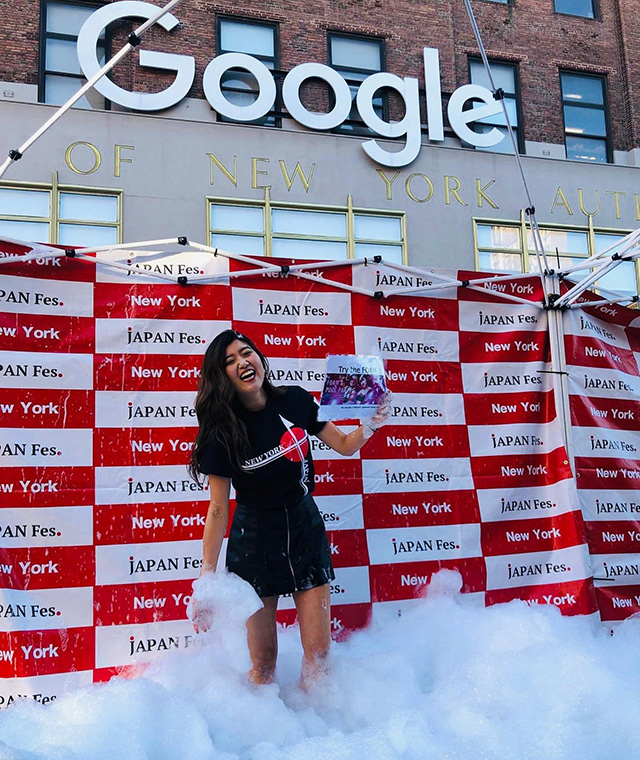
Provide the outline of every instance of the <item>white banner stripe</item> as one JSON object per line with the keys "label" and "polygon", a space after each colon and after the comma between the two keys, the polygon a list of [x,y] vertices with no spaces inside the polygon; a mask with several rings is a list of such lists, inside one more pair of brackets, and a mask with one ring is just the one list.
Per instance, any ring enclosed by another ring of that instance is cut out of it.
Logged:
{"label": "white banner stripe", "polygon": [[12,313],[48,315],[52,317],[67,316],[89,317],[93,316],[93,283],[73,282],[51,279],[38,279],[3,274],[0,281],[0,311]]}
{"label": "white banner stripe", "polygon": [[87,428],[77,429],[23,429],[0,429],[0,466],[12,468],[37,467],[63,467],[68,466],[91,467],[93,459],[93,431]]}
{"label": "white banner stripe", "polygon": [[0,351],[0,388],[75,390],[89,390],[93,388],[93,354],[74,354],[12,351]]}
{"label": "white banner stripe", "polygon": [[385,359],[398,359],[406,361],[439,362],[454,362],[459,360],[458,332],[444,331],[384,328],[367,326],[354,326],[356,353],[368,355],[376,354],[381,356]]}

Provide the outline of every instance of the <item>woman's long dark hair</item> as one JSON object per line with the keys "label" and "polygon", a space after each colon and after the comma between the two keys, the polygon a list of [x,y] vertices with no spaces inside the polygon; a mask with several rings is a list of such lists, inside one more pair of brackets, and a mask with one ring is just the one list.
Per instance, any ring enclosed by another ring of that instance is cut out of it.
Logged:
{"label": "woman's long dark hair", "polygon": [[234,408],[236,396],[233,386],[227,375],[225,362],[228,345],[238,340],[250,347],[259,357],[265,371],[263,386],[268,398],[278,394],[278,389],[273,386],[268,378],[268,360],[249,338],[233,330],[229,329],[218,334],[207,348],[204,356],[195,407],[199,428],[192,451],[191,461],[188,468],[191,476],[199,482],[199,461],[206,446],[213,441],[219,443],[227,453],[233,466],[240,470],[249,453],[249,444],[246,427],[243,421],[237,417]]}

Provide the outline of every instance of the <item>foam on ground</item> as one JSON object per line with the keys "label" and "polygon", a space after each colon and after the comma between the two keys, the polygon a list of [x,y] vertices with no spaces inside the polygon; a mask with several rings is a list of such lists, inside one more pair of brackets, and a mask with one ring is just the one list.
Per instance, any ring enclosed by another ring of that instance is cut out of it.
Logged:
{"label": "foam on ground", "polygon": [[449,572],[438,576],[425,600],[400,617],[374,621],[372,627],[333,647],[331,676],[307,696],[298,687],[301,650],[296,629],[281,632],[277,685],[249,688],[245,675],[248,659],[242,626],[256,600],[241,590],[237,598],[229,585],[208,591],[213,605],[229,604],[227,593],[240,600],[228,619],[217,613],[205,646],[193,651],[172,653],[135,680],[116,679],[63,696],[46,707],[27,699],[0,713],[0,760],[333,760],[612,760],[640,758],[640,621],[631,619],[616,629],[615,637],[588,618],[562,618],[555,608],[515,602],[483,609],[456,593],[460,577]]}

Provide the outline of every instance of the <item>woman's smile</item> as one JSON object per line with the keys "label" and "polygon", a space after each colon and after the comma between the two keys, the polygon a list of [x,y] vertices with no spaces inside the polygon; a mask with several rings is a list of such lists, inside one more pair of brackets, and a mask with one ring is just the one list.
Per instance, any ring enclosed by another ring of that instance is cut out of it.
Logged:
{"label": "woman's smile", "polygon": [[227,346],[225,361],[225,371],[241,401],[248,407],[258,408],[266,403],[266,395],[262,387],[264,379],[264,368],[258,354],[247,344],[238,339]]}

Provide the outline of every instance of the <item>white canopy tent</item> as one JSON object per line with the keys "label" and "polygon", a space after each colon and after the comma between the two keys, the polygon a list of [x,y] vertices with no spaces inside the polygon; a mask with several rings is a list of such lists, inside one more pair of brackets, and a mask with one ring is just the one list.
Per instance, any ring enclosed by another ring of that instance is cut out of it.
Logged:
{"label": "white canopy tent", "polygon": [[[130,272],[131,264],[105,256],[107,252],[121,254],[124,260],[128,252],[163,252],[156,249],[177,246],[246,264],[247,268],[215,274],[195,274],[179,276],[138,268],[136,274],[157,281],[178,284],[182,286],[212,284],[238,278],[267,274],[296,278],[377,299],[386,299],[401,295],[432,296],[458,287],[491,294],[498,299],[535,307],[548,313],[551,366],[549,372],[553,374],[558,418],[562,421],[565,448],[573,465],[573,445],[571,431],[564,338],[563,311],[616,303],[638,302],[640,297],[601,289],[604,298],[587,298],[583,295],[597,280],[626,261],[633,261],[640,256],[640,229],[629,234],[626,238],[580,264],[563,270],[546,270],[542,273],[478,273],[478,278],[462,279],[432,270],[384,261],[382,257],[284,264],[233,253],[178,237],[110,246],[62,249],[42,244],[26,244],[22,241],[6,239],[6,243],[29,248],[29,253],[4,256],[0,261],[0,265],[52,258],[73,258],[84,264]],[[430,284],[370,290],[354,286],[331,278],[331,270],[343,266],[359,267],[372,265],[383,265],[390,269],[429,280]],[[484,287],[497,279],[507,282],[539,278],[544,298],[538,301]],[[571,274],[584,270],[588,273],[575,283],[567,279]]]}

